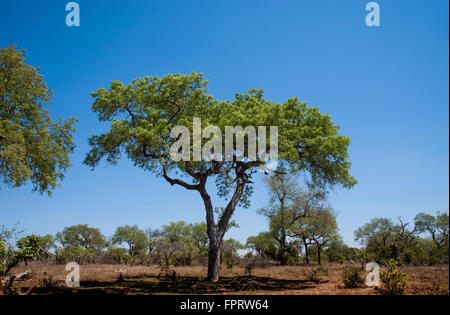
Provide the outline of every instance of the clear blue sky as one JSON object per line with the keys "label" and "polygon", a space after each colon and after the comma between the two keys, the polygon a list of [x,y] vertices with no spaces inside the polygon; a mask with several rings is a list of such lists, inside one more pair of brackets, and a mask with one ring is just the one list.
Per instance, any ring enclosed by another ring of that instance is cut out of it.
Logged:
{"label": "clear blue sky", "polygon": [[[213,1],[79,0],[81,11],[81,28],[70,28],[65,25],[65,0],[0,0],[0,48],[15,43],[26,51],[27,62],[40,67],[46,81],[55,94],[50,110],[53,116],[77,116],[76,150],[72,157],[73,165],[60,188],[50,198],[33,193],[30,186],[12,190],[3,186],[0,192],[0,224],[11,225],[19,220],[26,231],[40,234],[55,233],[70,225],[84,223],[100,228],[104,234],[111,235],[117,226],[127,224],[156,228],[171,221],[200,222],[205,216],[201,198],[195,193],[184,190],[133,167],[125,160],[117,168],[103,165],[93,172],[81,163],[88,149],[87,138],[105,128],[91,111],[92,100],[90,92],[109,85],[112,80],[127,82],[136,77],[172,73],[203,72],[210,81],[209,92],[219,99],[232,99],[235,92],[244,92],[251,88],[265,88],[267,98],[280,102],[295,96],[329,114],[351,140],[352,173],[360,182],[352,191],[338,190],[331,195],[332,204],[339,214],[338,222],[345,241],[353,245],[353,231],[374,216],[411,219],[418,211],[448,211],[449,161],[449,5],[447,0],[380,0],[381,28],[368,28],[365,23],[365,0],[289,1],[217,0]],[[227,234],[243,242],[249,236],[267,229],[267,222],[254,211],[267,203],[267,195],[258,180],[251,209],[238,209],[235,216],[241,227]]]}

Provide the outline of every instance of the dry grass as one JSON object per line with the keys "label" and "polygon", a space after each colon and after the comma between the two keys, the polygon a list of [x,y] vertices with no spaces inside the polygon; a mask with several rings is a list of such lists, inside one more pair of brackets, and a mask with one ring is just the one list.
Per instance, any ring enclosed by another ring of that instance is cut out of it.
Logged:
{"label": "dry grass", "polygon": [[[361,295],[376,294],[372,288],[365,287],[354,289],[344,289],[339,279],[342,272],[347,265],[334,264],[330,265],[326,264],[322,267],[312,266],[272,266],[265,268],[255,268],[251,277],[246,274],[244,268],[236,267],[231,270],[222,267],[220,283],[209,283],[205,281],[207,271],[206,267],[197,266],[189,267],[174,267],[175,274],[166,277],[157,266],[96,265],[82,265],[80,269],[81,287],[77,289],[63,289],[67,272],[64,265],[52,265],[37,263],[33,263],[27,266],[16,268],[15,272],[19,272],[29,269],[33,271],[33,279],[16,284],[24,289],[34,286],[41,286],[36,294],[49,294],[49,290],[42,287],[40,280],[51,275],[53,280],[60,284],[59,289],[52,290],[51,293],[70,294],[228,294],[310,295]],[[449,265],[441,266],[404,266],[399,269],[406,273],[409,285],[407,294],[449,294]],[[317,270],[321,281],[317,282],[310,281],[308,276],[312,270]]]}
{"label": "dry grass", "polygon": [[442,294],[449,295],[449,265],[443,265],[441,266],[407,266],[398,268],[403,272],[405,272],[408,276],[408,281],[409,287],[408,292],[409,294],[442,295]]}

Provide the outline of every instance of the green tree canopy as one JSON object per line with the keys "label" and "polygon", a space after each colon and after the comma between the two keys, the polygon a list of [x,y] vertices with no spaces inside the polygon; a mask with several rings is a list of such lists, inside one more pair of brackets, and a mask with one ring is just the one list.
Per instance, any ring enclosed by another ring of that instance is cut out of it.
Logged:
{"label": "green tree canopy", "polygon": [[[448,213],[439,213],[435,216],[424,213],[419,213],[414,220],[414,225],[404,221],[398,217],[396,222],[386,218],[375,218],[355,231],[355,239],[361,242],[365,247],[365,252],[371,259],[375,259],[380,262],[387,262],[389,259],[402,260],[408,263],[413,262],[422,262],[435,263],[439,261],[445,261],[446,257],[448,258]],[[426,240],[420,237],[424,234],[428,234],[432,239]],[[435,245],[430,247],[430,242]]]}
{"label": "green tree canopy", "polygon": [[246,247],[251,249],[255,251],[260,257],[271,256],[267,254],[274,251],[273,250],[276,246],[276,241],[271,232],[262,232],[257,235],[248,237],[246,243]]}
{"label": "green tree canopy", "polygon": [[195,223],[191,225],[192,241],[194,245],[197,249],[200,255],[202,255],[207,254],[208,246],[208,240],[207,227],[206,223],[202,222],[203,223]]}
{"label": "green tree canopy", "polygon": [[64,228],[63,232],[59,232],[55,235],[55,239],[63,248],[57,248],[55,252],[57,259],[76,261],[81,264],[95,262],[96,257],[100,255],[102,250],[106,247],[107,243],[104,237],[98,228],[93,228],[86,225],[81,225],[81,224]]}
{"label": "green tree canopy", "polygon": [[103,249],[106,244],[104,237],[98,228],[93,228],[86,225],[73,225],[75,226],[66,227],[62,232],[58,232],[55,237],[58,242],[65,248],[75,248],[79,247],[87,250],[90,249],[96,250]]}
{"label": "green tree canopy", "polygon": [[48,252],[50,250],[55,247],[54,241],[55,241],[53,236],[49,234],[42,236],[37,236],[38,244],[40,248]]}
{"label": "green tree canopy", "polygon": [[183,221],[179,221],[177,222],[171,222],[167,225],[163,225],[162,227],[165,236],[169,242],[174,242],[183,243],[185,240],[189,240],[191,237],[191,230],[190,226]]}
{"label": "green tree canopy", "polygon": [[128,253],[132,256],[136,256],[145,252],[147,248],[149,241],[147,235],[144,231],[139,229],[137,225],[132,226],[126,225],[125,226],[117,227],[115,233],[112,238],[113,244],[118,244],[127,246]]}
{"label": "green tree canopy", "polygon": [[330,208],[323,208],[318,210],[310,212],[308,221],[311,226],[310,230],[311,233],[310,238],[316,246],[317,250],[318,263],[321,264],[321,256],[322,250],[328,246],[333,240],[337,240],[339,238],[337,222],[335,216]]}
{"label": "green tree canopy", "polygon": [[289,230],[289,235],[302,241],[305,251],[306,262],[309,263],[309,253],[310,255],[309,247],[314,244],[317,253],[319,265],[321,262],[321,254],[323,249],[333,241],[339,238],[336,218],[331,209],[325,205],[321,205],[310,210],[307,215],[301,218],[294,223]]}
{"label": "green tree canopy", "polygon": [[72,139],[73,128],[76,118],[70,118],[65,121],[53,122],[48,111],[42,106],[51,101],[52,91],[47,88],[42,75],[38,73],[39,69],[25,64],[24,50],[17,50],[15,46],[0,49],[0,181],[11,187],[19,187],[30,181],[35,191],[50,193],[57,186],[59,181],[63,179],[65,170],[70,166],[69,154],[73,152],[74,146]]}
{"label": "green tree canopy", "polygon": [[429,234],[436,245],[438,249],[444,248],[449,246],[449,217],[448,213],[444,212],[440,213],[438,212],[436,216],[430,214],[422,213],[417,214],[414,220],[418,230],[423,233],[424,232]]}
{"label": "green tree canopy", "polygon": [[7,252],[7,244],[4,240],[0,239],[0,259],[3,259]]}

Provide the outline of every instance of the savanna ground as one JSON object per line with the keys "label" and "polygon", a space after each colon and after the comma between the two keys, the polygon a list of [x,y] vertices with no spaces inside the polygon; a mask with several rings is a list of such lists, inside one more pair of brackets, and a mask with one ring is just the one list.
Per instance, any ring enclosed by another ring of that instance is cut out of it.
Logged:
{"label": "savanna ground", "polygon": [[[64,265],[53,265],[38,263],[33,263],[26,266],[20,266],[13,271],[20,272],[31,269],[33,279],[17,282],[16,286],[21,287],[24,291],[34,286],[38,287],[33,294],[70,294],[93,295],[150,295],[165,294],[222,294],[257,295],[261,294],[276,295],[371,295],[376,293],[373,288],[363,287],[355,289],[344,289],[339,277],[347,265],[335,264],[326,264],[319,268],[315,265],[309,266],[271,266],[264,268],[255,268],[250,277],[244,268],[235,267],[230,271],[223,266],[219,283],[208,283],[205,279],[207,272],[206,267],[197,266],[183,267],[173,267],[170,273],[161,272],[159,266],[96,265],[84,265],[80,267],[81,287],[74,289],[65,288],[65,280],[67,273]],[[406,293],[423,295],[434,294],[449,294],[449,266],[444,264],[439,266],[402,266],[398,269],[407,274],[408,288]],[[316,271],[320,278],[312,279],[311,275]],[[364,272],[363,277],[368,273]]]}

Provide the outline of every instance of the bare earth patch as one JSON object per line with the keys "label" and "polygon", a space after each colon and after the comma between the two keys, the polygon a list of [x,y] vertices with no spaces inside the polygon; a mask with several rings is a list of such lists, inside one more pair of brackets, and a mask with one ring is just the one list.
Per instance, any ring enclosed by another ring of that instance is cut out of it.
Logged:
{"label": "bare earth patch", "polygon": [[[167,275],[161,271],[158,266],[96,265],[84,265],[80,266],[81,287],[76,289],[65,288],[65,280],[67,273],[64,265],[53,265],[38,263],[34,263],[14,269],[15,273],[30,269],[33,274],[32,279],[16,283],[20,288],[26,289],[35,286],[40,286],[34,294],[93,294],[97,295],[112,294],[145,295],[156,294],[222,294],[257,295],[261,294],[280,295],[371,295],[376,293],[372,288],[364,287],[353,289],[344,289],[339,279],[342,272],[347,265],[333,264],[326,264],[319,268],[315,265],[309,266],[272,266],[265,268],[255,268],[250,276],[246,274],[243,268],[238,267],[228,270],[223,266],[221,274],[221,280],[217,283],[209,283],[205,281],[207,271],[206,267],[195,266],[189,267],[175,267],[171,269],[175,271]],[[403,266],[399,269],[407,274],[409,287],[407,293],[419,295],[430,294],[449,294],[449,265],[440,266]],[[319,281],[309,281],[307,275],[314,269],[318,270]],[[51,277],[50,285],[43,287],[40,279]]]}

